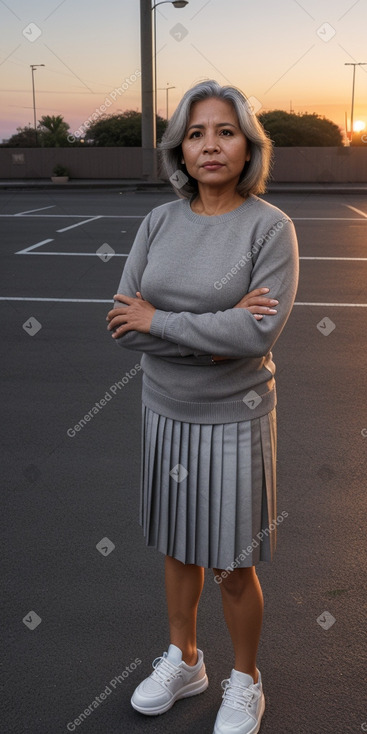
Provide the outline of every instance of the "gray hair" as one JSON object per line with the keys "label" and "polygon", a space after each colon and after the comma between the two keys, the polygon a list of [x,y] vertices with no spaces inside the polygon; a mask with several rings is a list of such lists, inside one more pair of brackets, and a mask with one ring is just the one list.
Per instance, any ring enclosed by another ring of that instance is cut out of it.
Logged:
{"label": "gray hair", "polygon": [[179,197],[190,198],[198,193],[198,185],[197,180],[188,175],[185,165],[181,163],[182,157],[182,142],[184,138],[190,115],[191,107],[195,102],[211,98],[216,98],[231,102],[238,117],[239,125],[249,144],[252,158],[246,162],[237,186],[238,193],[244,197],[249,194],[260,194],[265,192],[267,179],[269,175],[272,152],[272,143],[261,124],[252,110],[250,103],[242,92],[234,86],[221,86],[214,80],[207,80],[196,85],[185,93],[170,120],[159,145],[162,163],[175,191]]}

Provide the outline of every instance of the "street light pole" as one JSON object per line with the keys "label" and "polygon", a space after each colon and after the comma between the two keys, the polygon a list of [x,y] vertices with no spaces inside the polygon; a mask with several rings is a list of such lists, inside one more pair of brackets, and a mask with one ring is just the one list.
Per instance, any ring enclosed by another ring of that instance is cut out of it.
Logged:
{"label": "street light pole", "polygon": [[[152,6],[152,0],[140,0],[141,64],[142,114],[142,145],[143,167],[143,178],[153,180],[157,180],[156,139],[156,124],[155,117],[157,105],[156,102],[156,91],[157,83],[154,84],[154,94],[153,91],[153,60],[152,37],[152,14],[158,5],[169,3],[178,8],[183,8],[188,4],[188,0],[161,0]],[[155,13],[154,16],[154,52],[156,55],[156,30]],[[155,62],[154,77],[155,81],[157,75]]]}
{"label": "street light pole", "polygon": [[153,60],[152,37],[152,23],[151,0],[140,0],[140,21],[141,43],[141,84],[142,106],[142,174],[145,179],[156,180],[157,174],[155,155],[156,137],[154,115],[153,90]]}
{"label": "street light pole", "polygon": [[154,15],[154,76],[155,98],[155,115],[156,117],[158,112],[157,99],[157,61],[156,38],[156,14],[155,10],[157,6],[164,4],[172,4],[175,8],[180,9],[184,7],[188,4],[188,0],[161,0],[152,6],[152,11]]}
{"label": "street light pole", "polygon": [[166,91],[166,116],[167,122],[169,118],[168,111],[168,94],[169,90],[177,88],[174,86],[168,86],[164,88],[157,88],[162,91]]}
{"label": "street light pole", "polygon": [[38,67],[43,66],[44,68],[45,64],[37,64],[35,65],[31,65],[32,81],[33,104],[34,119],[35,139],[36,145],[36,147],[38,142],[37,135],[36,111],[35,93],[34,74],[34,70]]}
{"label": "street light pole", "polygon": [[352,143],[353,137],[353,133],[354,111],[354,107],[355,85],[355,70],[356,66],[360,66],[367,65],[367,62],[345,62],[344,66],[345,65],[349,65],[353,66],[353,70],[352,91],[351,114],[351,132],[350,143]]}

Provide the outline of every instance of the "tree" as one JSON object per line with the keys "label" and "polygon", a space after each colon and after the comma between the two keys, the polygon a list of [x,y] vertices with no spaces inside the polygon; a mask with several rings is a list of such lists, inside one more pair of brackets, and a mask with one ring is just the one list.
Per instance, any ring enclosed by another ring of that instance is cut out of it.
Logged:
{"label": "tree", "polygon": [[[128,110],[121,113],[104,115],[90,125],[84,139],[92,141],[94,145],[114,147],[114,146],[137,147],[141,147],[141,113],[133,110]],[[167,125],[167,121],[157,115],[157,140],[160,140]]]}
{"label": "tree", "polygon": [[45,147],[64,147],[69,145],[67,138],[70,127],[64,120],[62,115],[44,115],[39,121],[39,127],[40,131],[39,136],[41,145]]}
{"label": "tree", "polygon": [[24,127],[17,127],[17,133],[11,136],[7,142],[2,144],[3,147],[36,147],[35,132],[34,128],[29,125]]}
{"label": "tree", "polygon": [[273,111],[261,113],[259,119],[272,140],[275,146],[279,147],[290,146],[343,146],[343,140],[341,132],[338,126],[331,121],[314,113],[310,114],[302,114],[288,113],[282,110],[273,110]]}

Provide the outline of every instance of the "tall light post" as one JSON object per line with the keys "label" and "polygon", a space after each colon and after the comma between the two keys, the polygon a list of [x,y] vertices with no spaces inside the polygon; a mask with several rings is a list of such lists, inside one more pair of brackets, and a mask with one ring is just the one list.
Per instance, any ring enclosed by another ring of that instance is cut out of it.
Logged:
{"label": "tall light post", "polygon": [[157,61],[156,38],[156,14],[155,9],[160,5],[169,3],[173,5],[175,8],[179,9],[183,8],[188,4],[188,0],[161,0],[152,6],[152,10],[154,17],[154,81],[155,93],[154,97],[155,119],[156,119],[158,111],[157,100]]}
{"label": "tall light post", "polygon": [[174,86],[168,86],[164,88],[157,88],[162,91],[166,91],[166,116],[167,122],[169,118],[168,107],[168,94],[169,90],[177,88]]}
{"label": "tall light post", "polygon": [[33,100],[34,122],[35,134],[35,138],[36,146],[38,141],[37,138],[37,133],[36,112],[35,94],[34,75],[34,70],[38,67],[43,67],[46,65],[44,64],[38,64],[34,65],[29,65],[31,66],[32,78],[32,84]]}
{"label": "tall light post", "polygon": [[150,180],[157,180],[156,146],[156,128],[154,114],[154,95],[153,72],[152,25],[152,13],[158,5],[168,2],[178,8],[184,7],[188,4],[188,0],[162,0],[152,6],[152,0],[140,0],[141,63],[142,115],[142,172],[143,178]]}
{"label": "tall light post", "polygon": [[354,110],[354,105],[355,83],[355,70],[356,66],[360,66],[367,65],[367,62],[345,62],[344,66],[345,65],[349,65],[353,66],[353,72],[352,91],[351,114],[351,124],[350,143],[352,143],[353,137],[353,132]]}

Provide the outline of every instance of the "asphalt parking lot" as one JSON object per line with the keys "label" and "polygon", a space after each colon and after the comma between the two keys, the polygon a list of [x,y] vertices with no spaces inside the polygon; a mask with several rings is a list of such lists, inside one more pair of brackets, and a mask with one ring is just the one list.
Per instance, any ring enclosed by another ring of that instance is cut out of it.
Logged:
{"label": "asphalt parking lot", "polygon": [[[2,330],[2,539],[4,652],[1,659],[4,684],[1,730],[6,734],[63,734],[72,730],[87,734],[171,734],[211,734],[221,698],[220,681],[229,676],[232,665],[231,643],[222,616],[219,590],[209,569],[200,606],[198,644],[204,651],[210,685],[203,695],[177,702],[163,717],[142,717],[130,707],[130,696],[140,680],[151,672],[151,662],[168,647],[163,580],[163,556],[145,545],[138,522],[140,458],[141,372],[134,370],[142,355],[117,347],[106,330],[105,318],[138,226],[150,209],[175,197],[167,193],[120,192],[116,190],[40,191],[0,191],[1,263],[0,309]],[[270,195],[265,198],[288,213],[295,223],[300,247],[300,283],[293,312],[274,350],[278,399],[278,511],[289,513],[279,530],[274,562],[257,566],[266,604],[258,659],[267,703],[260,734],[356,734],[367,729],[366,665],[367,569],[366,531],[367,381],[367,198],[361,195],[295,193]],[[102,402],[108,390],[129,373],[128,382],[108,400]],[[81,430],[74,427],[98,403],[92,418]],[[82,721],[78,717],[88,707],[94,708]]]}

